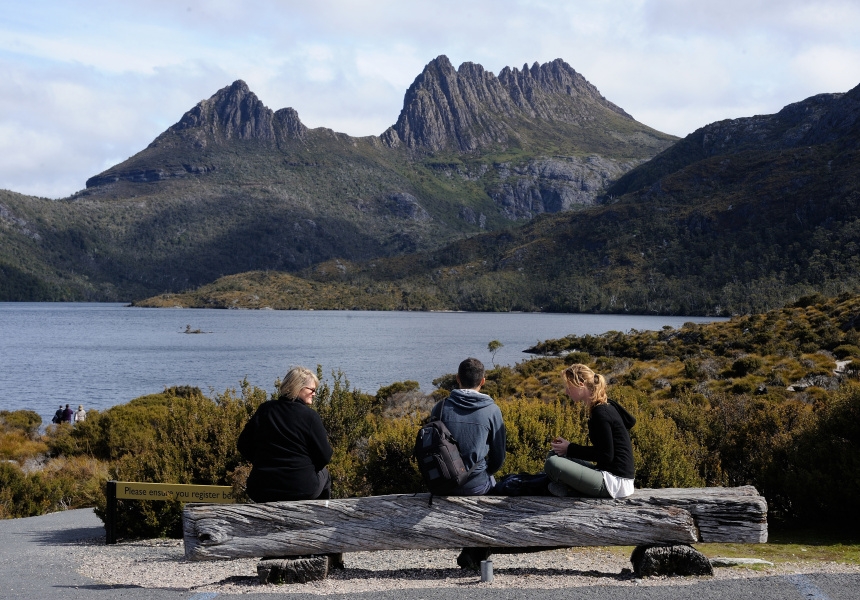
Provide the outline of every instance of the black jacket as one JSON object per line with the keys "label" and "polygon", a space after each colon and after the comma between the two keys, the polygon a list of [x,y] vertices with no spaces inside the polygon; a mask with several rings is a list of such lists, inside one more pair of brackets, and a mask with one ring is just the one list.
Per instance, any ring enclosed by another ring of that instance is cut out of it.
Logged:
{"label": "black jacket", "polygon": [[619,477],[633,479],[635,473],[632,446],[628,430],[635,425],[636,419],[615,401],[611,400],[605,404],[600,404],[592,407],[591,414],[588,422],[589,436],[592,446],[585,446],[571,443],[568,447],[566,457],[575,458],[595,462],[600,470],[607,471]]}
{"label": "black jacket", "polygon": [[301,402],[282,399],[263,403],[249,421],[238,438],[238,450],[253,466],[247,485],[248,495],[256,502],[310,499],[318,491],[319,481],[317,474],[330,462],[333,451],[321,420],[317,412]]}

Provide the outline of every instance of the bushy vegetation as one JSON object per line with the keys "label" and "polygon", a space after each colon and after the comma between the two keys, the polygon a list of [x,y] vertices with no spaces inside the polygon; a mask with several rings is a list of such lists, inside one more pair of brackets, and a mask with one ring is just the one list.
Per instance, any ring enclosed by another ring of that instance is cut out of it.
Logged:
{"label": "bushy vegetation", "polygon": [[[651,332],[618,333],[547,340],[531,350],[545,355],[488,371],[485,391],[498,400],[508,429],[508,458],[500,474],[541,471],[551,438],[560,434],[579,443],[587,443],[586,415],[564,395],[559,373],[568,363],[585,362],[609,379],[612,395],[639,420],[632,431],[638,487],[662,487],[754,485],[768,499],[771,520],[860,526],[853,501],[860,488],[860,404],[859,357],[860,297],[810,297],[777,311],[719,322]],[[197,388],[177,387],[102,411],[90,411],[84,424],[50,426],[40,435],[38,416],[29,411],[1,412],[0,516],[27,516],[69,507],[95,506],[99,515],[105,515],[104,483],[109,479],[233,486],[241,499],[249,468],[236,451],[237,435],[257,407],[274,396],[246,381],[237,389],[206,397]],[[416,430],[434,403],[455,385],[453,374],[439,376],[433,394],[423,394],[415,381],[394,382],[372,395],[353,388],[343,373],[333,372],[328,378],[318,369],[321,380],[315,403],[335,450],[331,470],[335,497],[421,492],[423,486],[411,455]],[[180,535],[180,503],[125,501],[120,512],[119,532],[126,536]]]}

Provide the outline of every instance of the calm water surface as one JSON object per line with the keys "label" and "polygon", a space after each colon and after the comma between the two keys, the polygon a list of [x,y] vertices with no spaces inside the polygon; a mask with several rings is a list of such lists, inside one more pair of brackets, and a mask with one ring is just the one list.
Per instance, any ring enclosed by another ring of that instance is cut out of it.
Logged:
{"label": "calm water surface", "polygon": [[[432,391],[432,379],[455,371],[460,360],[472,355],[491,365],[487,344],[496,339],[505,345],[496,355],[496,363],[512,365],[530,357],[521,351],[537,342],[570,334],[599,334],[607,331],[658,330],[665,325],[679,327],[685,322],[711,322],[708,318],[561,314],[322,311],[247,311],[191,309],[141,309],[119,304],[69,303],[0,303],[0,410],[32,409],[47,423],[60,403],[102,409],[175,385],[196,385],[206,392],[237,388],[242,379],[270,391],[291,365],[322,366],[328,378],[332,370],[342,369],[352,386],[371,393],[392,382],[410,379],[418,381],[423,391]],[[188,326],[207,333],[191,335],[183,333]]]}

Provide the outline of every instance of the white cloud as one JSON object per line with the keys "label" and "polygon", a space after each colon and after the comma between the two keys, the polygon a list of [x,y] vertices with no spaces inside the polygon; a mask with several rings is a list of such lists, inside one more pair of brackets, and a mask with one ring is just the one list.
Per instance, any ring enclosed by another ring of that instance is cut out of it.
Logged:
{"label": "white cloud", "polygon": [[325,126],[354,135],[377,135],[397,120],[405,90],[428,61],[445,53],[456,67],[464,60],[481,64],[490,71],[562,58],[597,86],[605,96],[648,125],[680,136],[712,121],[777,111],[784,105],[821,92],[845,91],[860,83],[860,5],[852,0],[586,0],[317,0],[194,0],[60,1],[6,0],[0,22],[0,148],[0,187],[33,194],[63,196],[82,188],[86,179],[104,169],[107,162],[136,153],[193,105],[240,78],[272,109],[294,107],[308,127]]}

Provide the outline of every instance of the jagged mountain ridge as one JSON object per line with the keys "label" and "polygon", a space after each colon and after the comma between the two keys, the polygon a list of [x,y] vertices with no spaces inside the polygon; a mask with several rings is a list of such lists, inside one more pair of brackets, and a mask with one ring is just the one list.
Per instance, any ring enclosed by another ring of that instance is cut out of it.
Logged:
{"label": "jagged mountain ridge", "polygon": [[[0,239],[0,271],[16,274],[5,299],[54,299],[123,300],[196,287],[224,275],[256,269],[295,272],[334,258],[355,261],[432,249],[477,232],[504,229],[540,214],[592,206],[609,182],[671,144],[675,139],[643,125],[601,97],[594,87],[562,60],[521,70],[505,69],[498,77],[469,62],[455,71],[444,55],[430,62],[405,95],[401,116],[414,132],[402,139],[394,126],[379,136],[354,137],[325,128],[306,128],[293,108],[270,110],[240,79],[200,102],[137,154],[88,180],[86,190],[51,204],[9,194],[1,206],[10,219],[0,219],[0,226],[24,221],[36,236],[10,225],[11,239]],[[434,93],[449,84],[470,93]],[[33,285],[31,275],[46,285]],[[489,130],[505,133],[486,137]]]}
{"label": "jagged mountain ridge", "polygon": [[[358,140],[377,146],[459,154],[491,149],[503,151],[513,147],[538,153],[549,150],[579,158],[596,157],[607,176],[600,179],[602,183],[667,146],[674,139],[640,124],[624,111],[604,98],[594,86],[561,59],[521,70],[504,67],[498,78],[475,63],[464,63],[456,71],[444,54],[430,62],[407,90],[402,111],[396,123],[378,137],[355,138],[323,128],[308,130],[292,107],[272,111],[240,80],[216,92],[211,98],[200,102],[138,155],[87,180],[87,189],[125,180],[135,183],[210,173],[218,167],[191,161],[159,160],[159,154],[184,148],[191,157],[214,145],[227,145],[233,141],[252,141],[271,151],[290,152],[297,144],[315,137],[336,137],[348,144]],[[540,141],[529,139],[528,130],[538,128],[541,137],[565,140],[542,149]],[[156,169],[147,163],[162,162]]]}
{"label": "jagged mountain ridge", "polygon": [[440,56],[429,64],[407,91],[403,109],[395,125],[382,134],[382,139],[389,145],[434,151],[447,150],[470,152],[482,147],[515,145],[521,141],[516,125],[519,120],[539,120],[584,126],[597,113],[609,111],[632,121],[633,117],[604,98],[594,86],[561,59],[545,64],[524,65],[522,71],[505,67],[497,77],[472,62],[463,63],[456,71],[446,56]]}

